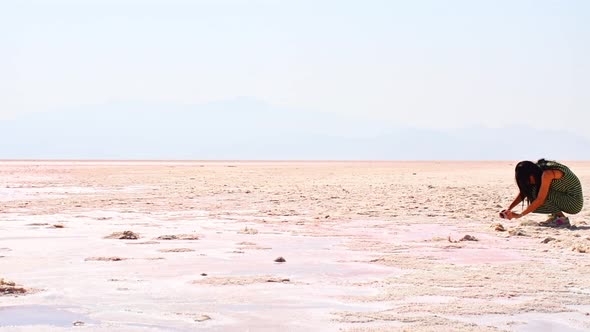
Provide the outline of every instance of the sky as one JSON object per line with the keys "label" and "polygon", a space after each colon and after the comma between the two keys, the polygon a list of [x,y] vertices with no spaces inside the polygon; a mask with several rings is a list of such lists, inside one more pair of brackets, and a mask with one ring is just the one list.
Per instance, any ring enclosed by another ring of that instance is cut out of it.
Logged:
{"label": "sky", "polygon": [[[442,130],[482,127],[515,130],[558,130],[569,139],[590,139],[590,15],[590,1],[499,0],[483,1],[308,0],[287,1],[271,0],[84,0],[57,1],[0,0],[0,125],[13,127],[27,119],[34,122],[37,114],[58,118],[65,127],[80,126],[86,112],[117,113],[123,105],[143,105],[147,109],[159,108],[164,122],[168,113],[194,106],[199,109],[200,121],[206,123],[215,110],[205,111],[203,106],[243,98],[289,113],[317,114],[318,127],[332,127],[337,117],[396,127]],[[42,140],[52,133],[24,128],[34,137]],[[127,120],[130,128],[142,117],[140,109]],[[173,133],[177,128],[167,125],[159,134]]]}

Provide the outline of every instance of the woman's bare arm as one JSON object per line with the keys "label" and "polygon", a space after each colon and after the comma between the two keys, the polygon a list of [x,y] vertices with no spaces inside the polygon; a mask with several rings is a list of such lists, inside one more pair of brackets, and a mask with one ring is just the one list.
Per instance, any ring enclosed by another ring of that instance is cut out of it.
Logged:
{"label": "woman's bare arm", "polygon": [[519,218],[528,214],[534,211],[543,205],[546,201],[551,183],[554,179],[558,179],[563,176],[563,172],[559,170],[547,170],[543,172],[541,182],[540,188],[536,198],[521,214],[515,213],[511,213],[512,218]]}
{"label": "woman's bare arm", "polygon": [[523,201],[523,199],[520,193],[519,192],[517,196],[514,200],[510,205],[507,210],[509,211],[511,210]]}

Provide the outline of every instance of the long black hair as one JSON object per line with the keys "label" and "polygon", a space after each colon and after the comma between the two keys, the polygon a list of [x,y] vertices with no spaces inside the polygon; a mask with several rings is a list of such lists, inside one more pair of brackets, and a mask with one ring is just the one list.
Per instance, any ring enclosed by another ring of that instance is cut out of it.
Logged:
{"label": "long black hair", "polygon": [[[517,164],[515,168],[515,179],[520,191],[520,197],[529,204],[536,199],[541,183],[542,175],[545,167],[547,167],[545,159],[541,159],[536,163],[529,161],[522,161]],[[530,179],[531,175],[534,179],[534,185]]]}

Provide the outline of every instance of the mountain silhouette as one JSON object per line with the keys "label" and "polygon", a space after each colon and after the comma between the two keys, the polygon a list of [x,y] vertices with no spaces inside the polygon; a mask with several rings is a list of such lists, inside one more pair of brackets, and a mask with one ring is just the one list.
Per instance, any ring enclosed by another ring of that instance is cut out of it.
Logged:
{"label": "mountain silhouette", "polygon": [[151,104],[124,102],[87,106],[60,112],[27,113],[13,119],[0,121],[0,159],[188,159],[205,160],[209,159],[280,160],[508,160],[548,158],[562,160],[590,160],[590,141],[565,131],[540,130],[518,126],[501,128],[476,127],[438,130],[402,127],[394,122],[374,121],[331,113],[305,112],[274,107],[250,98],[237,98],[229,100],[197,105]]}

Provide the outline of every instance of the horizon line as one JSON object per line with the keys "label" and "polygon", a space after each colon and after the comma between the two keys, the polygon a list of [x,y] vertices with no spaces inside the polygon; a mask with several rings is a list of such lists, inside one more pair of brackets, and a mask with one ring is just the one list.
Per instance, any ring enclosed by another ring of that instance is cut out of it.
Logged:
{"label": "horizon line", "polygon": [[[374,162],[378,163],[397,162],[512,162],[518,160],[529,160],[527,159],[131,159],[94,159],[90,158],[70,159],[42,159],[30,158],[16,159],[12,158],[8,159],[4,159],[0,158],[0,162],[80,162],[84,163],[95,162],[100,163],[105,162],[138,162],[153,163],[158,162],[181,163],[258,163],[262,162],[275,163],[290,163],[294,162],[311,163],[317,162],[328,163],[341,163],[346,162],[353,163],[357,162],[359,163]],[[564,159],[564,161],[583,162],[590,162],[588,159]]]}

